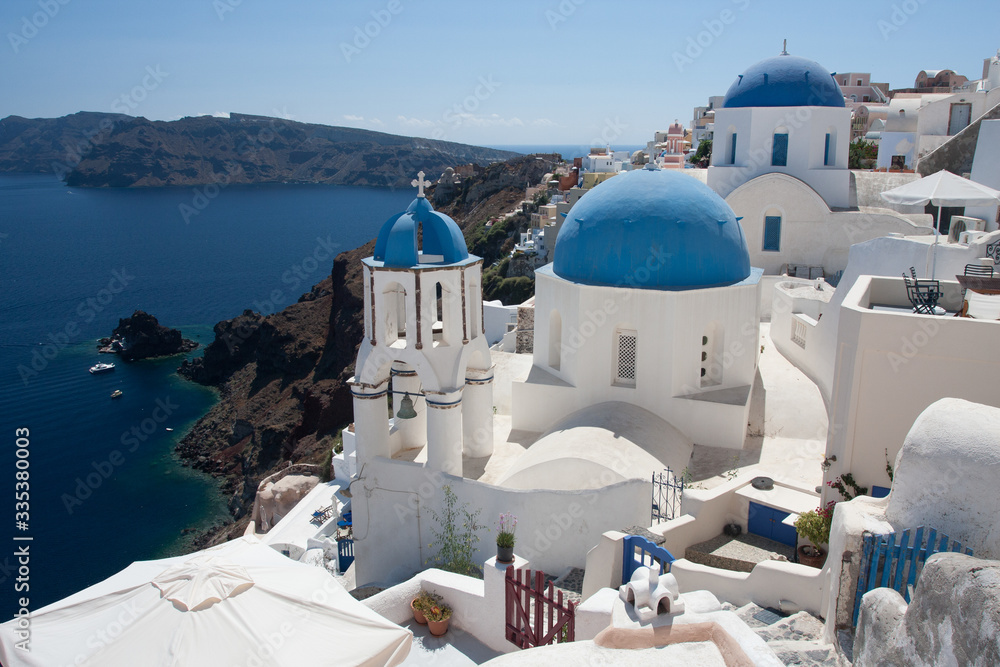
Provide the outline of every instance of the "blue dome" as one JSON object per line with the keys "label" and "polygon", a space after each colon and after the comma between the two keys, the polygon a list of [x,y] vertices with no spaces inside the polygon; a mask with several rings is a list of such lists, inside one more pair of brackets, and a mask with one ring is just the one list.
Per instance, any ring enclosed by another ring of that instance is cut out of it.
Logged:
{"label": "blue dome", "polygon": [[723,108],[807,106],[845,107],[843,93],[830,72],[815,61],[785,54],[763,60],[750,67],[730,86],[723,103]]}
{"label": "blue dome", "polygon": [[[436,212],[426,198],[418,197],[409,206],[406,211],[391,218],[383,225],[377,237],[373,258],[388,267],[406,268],[422,264],[453,264],[469,258],[466,242],[460,228],[449,216]],[[423,248],[418,250],[418,226],[422,228]],[[437,256],[432,261],[428,256]]]}
{"label": "blue dome", "polygon": [[750,276],[751,266],[744,233],[732,209],[714,191],[691,176],[667,170],[642,169],[622,173],[599,184],[579,200],[566,217],[556,241],[553,271],[562,278],[583,284],[678,290],[729,285],[743,281]]}

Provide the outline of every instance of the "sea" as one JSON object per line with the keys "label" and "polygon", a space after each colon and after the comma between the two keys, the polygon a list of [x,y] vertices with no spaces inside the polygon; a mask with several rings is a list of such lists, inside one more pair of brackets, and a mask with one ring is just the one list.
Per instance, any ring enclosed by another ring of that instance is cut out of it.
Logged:
{"label": "sea", "polygon": [[[25,597],[32,611],[112,575],[134,561],[165,557],[190,551],[195,533],[228,518],[226,502],[214,478],[182,466],[174,451],[177,441],[219,400],[215,391],[183,380],[175,372],[185,355],[125,364],[115,356],[98,354],[96,339],[110,335],[119,320],[140,308],[204,345],[212,341],[212,326],[249,308],[268,315],[285,307],[329,274],[335,255],[373,239],[384,220],[405,209],[415,194],[411,191],[311,185],[281,185],[131,189],[69,188],[53,175],[1,175],[0,182],[0,614],[10,619]],[[88,367],[109,360],[117,363],[114,372],[92,376]]]}

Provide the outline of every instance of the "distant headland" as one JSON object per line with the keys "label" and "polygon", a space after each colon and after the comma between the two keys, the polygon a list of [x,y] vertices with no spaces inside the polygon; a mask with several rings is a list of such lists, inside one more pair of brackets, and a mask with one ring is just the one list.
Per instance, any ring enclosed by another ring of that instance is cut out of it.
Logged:
{"label": "distant headland", "polygon": [[513,152],[435,140],[400,136],[360,129],[303,123],[285,119],[234,113],[227,118],[209,116],[187,117],[174,121],[155,121],[115,113],[82,112],[52,119],[29,119],[13,115],[0,120],[0,172],[54,173],[74,187],[140,187],[283,183],[302,183],[406,188],[418,169],[437,174],[449,166],[472,163],[483,166],[519,155]]}

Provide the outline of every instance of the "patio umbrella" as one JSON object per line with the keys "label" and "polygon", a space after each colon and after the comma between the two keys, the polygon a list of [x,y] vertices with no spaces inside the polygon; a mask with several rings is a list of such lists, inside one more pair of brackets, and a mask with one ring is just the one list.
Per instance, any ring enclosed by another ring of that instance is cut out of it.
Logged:
{"label": "patio umbrella", "polygon": [[[1000,203],[1000,192],[970,180],[960,177],[944,169],[931,175],[881,193],[881,197],[890,203],[906,205],[926,205],[930,203],[939,208],[934,226],[936,247],[940,234],[938,228],[941,206],[990,206]],[[931,250],[934,255],[931,274],[933,279],[936,268],[936,248]]]}
{"label": "patio umbrella", "polygon": [[0,663],[9,667],[33,667],[83,664],[96,667],[253,665],[259,667],[329,665],[396,665],[406,658],[413,638],[410,631],[393,624],[357,601],[324,570],[288,559],[252,537],[243,537],[215,548],[180,557],[137,562],[108,579],[31,614],[30,653],[16,648],[16,620],[0,625]]}

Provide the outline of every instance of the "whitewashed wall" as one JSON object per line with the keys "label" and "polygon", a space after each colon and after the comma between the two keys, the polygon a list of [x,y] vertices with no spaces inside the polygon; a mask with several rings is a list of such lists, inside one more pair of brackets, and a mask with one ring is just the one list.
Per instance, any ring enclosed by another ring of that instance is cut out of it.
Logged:
{"label": "whitewashed wall", "polygon": [[[885,463],[894,461],[913,422],[924,409],[943,397],[956,397],[1000,407],[1000,348],[995,344],[1000,336],[1000,322],[870,310],[869,303],[908,304],[902,279],[862,276],[852,287],[841,308],[836,361],[837,377],[834,386],[827,454],[838,456],[827,478],[849,471],[862,486],[890,486]],[[953,307],[961,302],[958,283],[942,281],[942,304]]]}
{"label": "whitewashed wall", "polygon": [[351,487],[356,560],[355,569],[357,583],[398,581],[426,568],[438,549],[428,546],[434,542],[433,531],[438,528],[429,510],[441,512],[445,485],[449,485],[461,503],[467,503],[471,511],[481,510],[478,521],[486,527],[481,531],[476,560],[482,562],[495,554],[495,525],[501,512],[513,512],[518,518],[516,552],[532,561],[534,567],[558,575],[571,566],[583,567],[587,552],[606,530],[648,522],[652,489],[649,481],[628,481],[585,492],[506,489],[438,473],[414,463],[375,458],[362,469]]}
{"label": "whitewashed wall", "polygon": [[[559,278],[547,266],[536,273],[534,371],[529,381],[513,385],[513,428],[542,433],[567,416],[588,406],[615,400],[640,406],[670,423],[698,444],[735,448],[742,448],[746,429],[750,388],[753,383],[759,351],[758,337],[760,313],[759,278],[745,285],[678,292],[579,285]],[[638,331],[636,387],[615,385],[615,331],[620,328]],[[718,322],[723,332],[710,354],[711,372],[721,378],[718,385],[701,387],[702,337],[713,322]],[[555,337],[552,311],[558,311],[562,335]],[[559,362],[555,368],[551,338],[558,338]]]}

